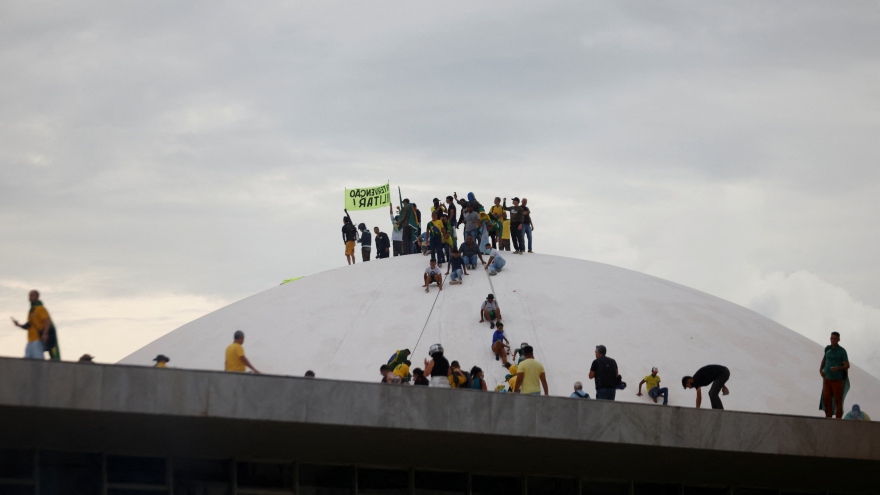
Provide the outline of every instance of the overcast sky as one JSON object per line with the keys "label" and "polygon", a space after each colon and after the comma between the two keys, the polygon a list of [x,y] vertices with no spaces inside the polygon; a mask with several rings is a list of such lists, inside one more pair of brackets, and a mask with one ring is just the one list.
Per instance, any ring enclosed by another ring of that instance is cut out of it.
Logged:
{"label": "overcast sky", "polygon": [[[28,289],[38,288],[57,324],[65,359],[92,352],[99,362],[113,362],[179,325],[294,276],[312,274],[345,264],[340,233],[344,188],[385,183],[426,207],[433,196],[472,191],[487,205],[494,196],[527,196],[534,213],[535,251],[610,263],[675,281],[747,306],[823,344],[831,330],[840,330],[853,362],[880,376],[880,233],[880,5],[876,2],[377,2],[3,2],[0,7],[0,314],[26,319]],[[23,356],[25,335],[9,323],[0,325],[0,355]],[[385,210],[357,213],[355,219],[391,232]]]}

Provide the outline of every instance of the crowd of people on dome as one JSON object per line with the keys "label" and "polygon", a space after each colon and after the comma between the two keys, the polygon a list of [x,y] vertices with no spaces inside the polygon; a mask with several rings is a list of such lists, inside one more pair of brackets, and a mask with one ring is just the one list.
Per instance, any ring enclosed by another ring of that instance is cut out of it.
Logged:
{"label": "crowd of people on dome", "polygon": [[342,237],[345,247],[345,254],[348,264],[354,264],[356,260],[355,247],[360,244],[362,261],[370,261],[372,254],[372,243],[375,238],[376,259],[420,253],[434,260],[439,271],[446,262],[452,265],[452,282],[459,282],[467,269],[476,269],[477,259],[482,260],[482,254],[490,257],[484,268],[493,275],[502,269],[506,261],[497,251],[511,251],[515,254],[532,253],[532,239],[534,227],[527,199],[512,198],[510,207],[507,203],[507,198],[496,197],[487,211],[471,192],[467,194],[467,199],[461,198],[455,193],[442,201],[438,198],[434,198],[430,207],[430,218],[423,218],[421,209],[407,198],[402,200],[402,205],[397,207],[396,214],[393,206],[389,206],[392,232],[390,237],[377,226],[370,232],[364,222],[355,226],[349,215],[343,216]]}

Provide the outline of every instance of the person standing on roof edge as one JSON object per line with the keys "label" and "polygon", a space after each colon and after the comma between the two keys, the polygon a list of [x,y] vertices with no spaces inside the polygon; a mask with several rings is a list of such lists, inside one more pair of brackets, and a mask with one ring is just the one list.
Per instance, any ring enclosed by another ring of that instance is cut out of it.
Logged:
{"label": "person standing on roof edge", "polygon": [[658,374],[658,367],[653,367],[650,375],[644,377],[642,381],[640,381],[637,396],[642,396],[641,389],[642,385],[646,383],[646,390],[648,394],[652,399],[654,403],[657,403],[657,397],[662,396],[664,400],[663,405],[668,405],[668,388],[664,387],[663,388],[659,387],[661,380]]}
{"label": "person standing on roof edge", "polygon": [[501,257],[498,250],[491,248],[491,243],[486,241],[485,246],[488,251],[489,258],[485,268],[488,272],[489,275],[493,276],[500,272],[507,262]]}
{"label": "person standing on roof edge", "polygon": [[159,354],[153,361],[157,362],[156,363],[153,367],[160,368],[165,368],[167,367],[167,363],[170,362],[170,358],[162,354]]}
{"label": "person standing on roof edge", "polygon": [[517,366],[517,379],[514,393],[521,393],[527,395],[541,395],[541,389],[539,385],[543,387],[543,391],[545,396],[549,395],[548,387],[545,375],[545,371],[543,365],[534,358],[532,346],[526,346],[523,350],[526,359]]}
{"label": "person standing on roof edge", "polygon": [[837,331],[831,333],[829,345],[825,347],[824,354],[820,367],[820,374],[823,379],[823,399],[826,418],[831,418],[833,410],[837,419],[841,419],[843,415],[844,399],[844,387],[850,365],[846,350],[839,345],[840,335]]}
{"label": "person standing on roof edge", "polygon": [[401,230],[398,226],[399,215],[395,216],[393,213],[393,208],[389,204],[390,216],[392,224],[392,237],[391,235],[393,250],[393,256],[397,257],[403,255],[403,248],[402,243],[403,235]]}
{"label": "person standing on roof edge", "polygon": [[596,400],[615,400],[619,373],[618,367],[615,360],[606,356],[607,350],[604,345],[596,345],[595,354],[596,359],[592,362],[589,374],[589,378],[595,380],[596,396]]}
{"label": "person standing on roof edge", "polygon": [[503,208],[511,212],[510,225],[510,230],[512,239],[514,254],[523,254],[524,249],[523,242],[523,237],[522,226],[524,219],[523,210],[522,206],[520,206],[518,197],[512,198],[513,206],[507,207],[506,202],[506,198],[504,198]]}
{"label": "person standing on roof edge", "polygon": [[230,372],[246,372],[248,367],[256,374],[261,374],[258,370],[254,368],[250,361],[245,356],[243,345],[245,336],[243,331],[237,330],[234,334],[234,342],[227,347],[225,353],[225,371]]}
{"label": "person standing on roof edge", "polygon": [[357,240],[357,231],[349,217],[345,216],[343,219],[342,236],[345,246],[345,254],[348,264],[351,265],[356,262],[354,251],[355,244]]}
{"label": "person standing on roof edge", "polygon": [[684,376],[682,379],[682,384],[685,389],[691,388],[695,388],[697,392],[696,403],[697,408],[701,408],[701,388],[707,386],[711,385],[709,395],[712,409],[724,409],[722,402],[719,397],[719,392],[728,395],[729,391],[725,385],[730,377],[730,372],[727,367],[720,365],[708,365],[699,369],[693,376]]}
{"label": "person standing on roof edge", "polygon": [[40,299],[40,293],[36,290],[31,290],[28,295],[30,306],[28,321],[24,324],[20,324],[15,318],[11,318],[14,325],[27,331],[27,343],[24,358],[45,360],[44,352],[49,351],[51,360],[60,360],[60,351],[58,353],[57,338],[53,338],[54,326],[51,317]]}
{"label": "person standing on roof edge", "polygon": [[500,308],[494,299],[494,295],[490,293],[482,304],[480,311],[481,318],[479,322],[483,322],[487,320],[490,322],[490,329],[494,329],[496,318],[499,322],[501,319],[501,315]]}
{"label": "person standing on roof edge", "polygon": [[360,223],[358,227],[360,234],[360,239],[362,258],[364,262],[370,261],[371,251],[372,237],[370,233],[364,223]]}
{"label": "person standing on roof edge", "polygon": [[381,232],[378,226],[374,227],[376,248],[377,248],[376,254],[376,258],[379,259],[389,258],[391,254],[391,242],[388,237],[384,232]]}
{"label": "person standing on roof edge", "polygon": [[528,198],[522,198],[523,218],[523,235],[527,237],[528,243],[528,253],[533,253],[532,246],[532,232],[534,229],[534,227],[530,213],[530,210],[527,206]]}

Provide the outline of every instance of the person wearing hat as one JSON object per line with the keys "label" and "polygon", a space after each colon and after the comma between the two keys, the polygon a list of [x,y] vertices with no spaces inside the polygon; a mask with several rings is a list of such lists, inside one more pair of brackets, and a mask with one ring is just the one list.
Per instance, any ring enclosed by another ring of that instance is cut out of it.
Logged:
{"label": "person wearing hat", "polygon": [[488,272],[489,275],[493,276],[500,272],[506,264],[506,262],[504,258],[500,256],[498,250],[491,247],[491,242],[487,240],[485,243],[485,247],[489,257],[485,268]]}
{"label": "person wearing hat", "polygon": [[84,354],[79,358],[78,362],[83,363],[93,363],[94,356],[92,356],[89,354]]}
{"label": "person wearing hat", "polygon": [[502,365],[506,367],[508,366],[508,361],[507,357],[509,352],[509,342],[504,333],[503,326],[504,328],[503,322],[498,322],[496,330],[493,334],[491,348],[495,356],[496,361],[500,359],[502,361]]}
{"label": "person wearing hat", "polygon": [[727,367],[720,365],[708,365],[701,368],[692,376],[684,376],[682,379],[682,384],[685,389],[691,388],[695,388],[697,392],[696,403],[697,408],[701,408],[701,387],[712,385],[709,394],[712,409],[724,409],[722,402],[719,397],[719,392],[728,395],[729,391],[725,384],[730,379],[730,372]]}
{"label": "person wearing hat", "polygon": [[480,312],[481,318],[479,322],[483,322],[489,320],[491,329],[494,329],[496,320],[500,322],[501,318],[500,308],[494,298],[494,294],[488,294],[487,298],[482,304]]}
{"label": "person wearing hat", "polygon": [[354,264],[356,261],[354,250],[355,244],[357,240],[357,231],[350,218],[346,215],[343,219],[342,236],[345,246],[345,255],[349,265]]}
{"label": "person wearing hat", "polygon": [[510,225],[510,230],[512,239],[514,254],[523,254],[525,248],[523,240],[523,233],[524,211],[523,207],[519,204],[520,202],[518,197],[512,198],[513,206],[507,207],[506,202],[506,198],[504,198],[503,209],[511,212]]}
{"label": "person wearing hat", "polygon": [[532,346],[525,346],[523,350],[526,359],[518,365],[516,386],[513,393],[519,393],[527,395],[540,395],[542,387],[545,396],[549,395],[549,392],[543,365],[534,358],[534,352]]}
{"label": "person wearing hat", "polygon": [[639,384],[637,396],[642,396],[641,389],[642,385],[646,383],[646,391],[656,404],[657,402],[657,397],[662,395],[664,400],[663,405],[668,405],[668,388],[665,387],[661,388],[659,386],[661,379],[658,374],[658,367],[653,367],[650,375],[644,377],[642,381]]}
{"label": "person wearing hat", "polygon": [[153,361],[157,362],[156,363],[153,367],[162,368],[166,368],[167,363],[170,362],[170,358],[162,354],[159,354]]}

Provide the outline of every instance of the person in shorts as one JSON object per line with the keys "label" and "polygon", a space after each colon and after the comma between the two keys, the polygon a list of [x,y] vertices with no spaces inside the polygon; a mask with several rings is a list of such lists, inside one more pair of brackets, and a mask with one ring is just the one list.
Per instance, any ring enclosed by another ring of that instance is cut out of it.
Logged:
{"label": "person in shorts", "polygon": [[349,265],[354,264],[356,260],[354,252],[355,244],[357,240],[357,231],[349,217],[345,216],[343,219],[342,236],[345,246],[345,255]]}
{"label": "person in shorts", "polygon": [[487,298],[482,304],[480,311],[481,317],[480,321],[481,323],[487,320],[490,322],[490,328],[494,329],[496,322],[501,320],[501,315],[500,308],[494,298],[494,294],[488,294]]}

